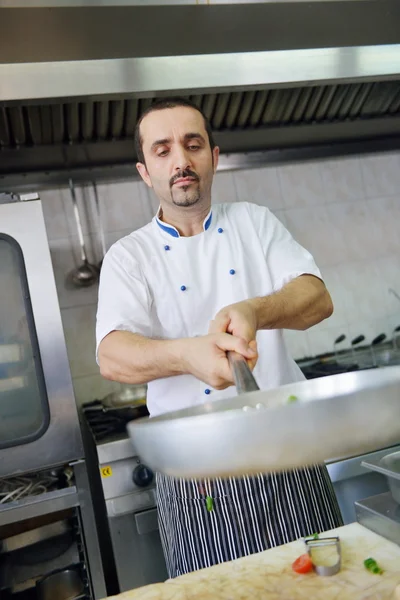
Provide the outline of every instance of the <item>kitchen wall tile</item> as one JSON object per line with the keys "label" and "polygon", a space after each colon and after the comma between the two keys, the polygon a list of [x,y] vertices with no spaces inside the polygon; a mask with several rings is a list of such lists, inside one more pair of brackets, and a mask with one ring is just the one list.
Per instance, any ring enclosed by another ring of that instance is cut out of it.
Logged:
{"label": "kitchen wall tile", "polygon": [[66,341],[71,372],[73,378],[98,373],[98,367],[95,358],[95,330],[96,312],[97,306],[94,304],[85,306],[77,306],[70,308],[64,308],[61,312],[64,331]]}
{"label": "kitchen wall tile", "polygon": [[341,264],[338,270],[344,290],[344,298],[349,322],[363,320],[367,322],[385,315],[384,293],[382,285],[380,281],[381,275],[379,271],[379,264],[372,261],[366,262]]}
{"label": "kitchen wall tile", "polygon": [[[100,222],[99,219],[102,218],[102,200],[106,193],[106,184],[100,184],[96,186],[99,204],[99,208],[97,209],[94,192],[92,185],[88,184],[76,188],[77,202],[84,234],[88,234],[99,235]],[[72,227],[75,235],[75,221],[73,218],[73,212],[71,206],[71,215],[70,219],[72,223]],[[103,230],[104,228],[104,224],[102,219]]]}
{"label": "kitchen wall tile", "polygon": [[234,179],[233,172],[217,172],[214,178],[212,188],[212,203],[225,203],[236,202],[238,199]]}
{"label": "kitchen wall tile", "polygon": [[[51,240],[71,236],[77,236],[77,228],[70,191],[68,187],[62,187],[52,190],[42,190],[39,194],[43,204],[43,208],[48,238]],[[97,235],[99,228],[99,219],[96,207],[92,185],[87,185],[76,185],[75,190],[79,214],[83,233]],[[108,188],[107,184],[100,184],[97,186],[99,201],[100,204],[107,194]]]}
{"label": "kitchen wall tile", "polygon": [[356,319],[349,323],[349,331],[351,340],[355,339],[359,335],[365,335],[365,341],[359,346],[365,345],[369,345],[375,337],[376,338],[382,331],[382,326],[385,330],[385,326],[380,319],[373,319],[369,320],[361,319]]}
{"label": "kitchen wall tile", "polygon": [[76,401],[79,407],[84,403],[90,402],[97,399],[102,399],[108,394],[120,390],[120,384],[116,382],[110,381],[103,378],[98,372],[96,374],[74,378],[73,383]]}
{"label": "kitchen wall tile", "polygon": [[385,153],[361,157],[361,167],[366,198],[372,198],[387,195],[399,195],[400,189],[400,152]]}
{"label": "kitchen wall tile", "polygon": [[334,314],[328,319],[332,324],[344,328],[354,316],[349,313],[349,306],[352,306],[352,288],[353,270],[362,268],[363,263],[357,263],[357,266],[343,262],[344,263],[330,267],[324,267],[322,270],[322,277],[326,280],[327,286],[333,298],[334,306]]}
{"label": "kitchen wall tile", "polygon": [[400,214],[400,188],[397,196],[387,197],[380,197],[367,200],[367,206],[375,225],[378,242],[380,249],[379,256],[384,256],[388,254],[400,253],[400,236],[399,232]]}
{"label": "kitchen wall tile", "polygon": [[141,181],[127,181],[116,184],[109,185],[107,194],[102,198],[102,217],[104,225],[106,231],[119,231],[123,229],[131,228],[131,230],[137,229],[147,224],[153,217],[155,212],[153,206],[153,201],[150,196],[150,193],[146,185]]}
{"label": "kitchen wall tile", "polygon": [[389,316],[387,315],[383,318],[377,319],[372,322],[375,326],[377,333],[376,335],[383,333],[387,336],[385,343],[391,340],[393,336],[393,332],[396,327],[400,326],[400,312],[399,315],[393,315]]}
{"label": "kitchen wall tile", "polygon": [[267,207],[272,210],[280,209],[284,207],[282,199],[280,184],[278,177],[277,169],[273,167],[266,168],[250,169],[235,171],[233,175],[237,193],[237,197],[239,201],[252,202]]}
{"label": "kitchen wall tile", "polygon": [[324,188],[324,196],[327,202],[340,202],[360,199],[364,197],[364,191],[359,158],[340,158],[332,160],[322,161],[319,165],[322,177]]}
{"label": "kitchen wall tile", "polygon": [[344,236],[339,228],[333,228],[325,205],[312,207],[291,209],[285,211],[287,227],[295,239],[312,254],[318,266],[322,267],[341,263],[347,260],[347,250]]}
{"label": "kitchen wall tile", "polygon": [[319,163],[306,162],[308,163],[288,165],[282,166],[278,168],[278,175],[281,185],[281,191],[284,205],[288,208],[297,207],[315,206],[325,203],[325,192]]}
{"label": "kitchen wall tile", "polygon": [[299,359],[310,356],[312,352],[311,351],[307,332],[302,331],[288,330],[284,330],[283,334],[286,345],[291,356],[295,359]]}
{"label": "kitchen wall tile", "polygon": [[326,205],[326,209],[332,232],[330,237],[335,236],[342,246],[341,251],[345,253],[344,259],[351,261],[373,258],[381,256],[383,252],[373,214],[368,205],[363,199],[359,201],[345,202]]}
{"label": "kitchen wall tile", "polygon": [[[327,352],[332,352],[334,349],[334,343],[337,338],[344,333],[344,329],[341,327],[334,327],[326,326],[324,322],[311,328],[307,332],[310,346],[313,355],[323,354]],[[337,349],[340,349],[339,344]]]}
{"label": "kitchen wall tile", "polygon": [[69,219],[71,215],[69,210],[70,206],[66,204],[70,201],[68,189],[58,188],[49,190],[42,190],[39,194],[42,204],[48,239],[53,240],[61,238],[66,238],[72,233],[71,226]]}
{"label": "kitchen wall tile", "polygon": [[[379,282],[376,283],[382,287],[384,302],[384,311],[389,315],[398,313],[400,318],[400,300],[395,296],[396,292],[400,299],[400,257],[397,255],[393,255],[381,259],[376,262],[379,275]],[[390,288],[393,292],[389,292]]]}
{"label": "kitchen wall tile", "polygon": [[[83,263],[79,251],[79,245],[78,238],[64,238],[50,241],[50,249],[59,302],[61,308],[65,308],[80,305],[92,304],[97,302],[98,286],[97,284],[87,288],[73,288],[67,283],[68,276],[72,270]],[[86,245],[89,259],[92,263],[97,264],[101,256],[99,252],[94,253],[93,248],[97,240],[90,236],[84,236],[84,240]]]}
{"label": "kitchen wall tile", "polygon": [[398,312],[392,315],[388,315],[385,317],[386,323],[386,331],[389,339],[393,339],[395,335],[397,339],[397,346],[400,350],[400,331],[394,333],[394,330],[400,327],[400,311],[396,311]]}

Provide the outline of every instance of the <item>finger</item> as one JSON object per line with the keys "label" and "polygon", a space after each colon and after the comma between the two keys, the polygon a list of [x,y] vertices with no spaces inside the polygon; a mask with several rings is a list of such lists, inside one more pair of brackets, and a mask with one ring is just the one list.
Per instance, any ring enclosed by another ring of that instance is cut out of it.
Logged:
{"label": "finger", "polygon": [[[233,370],[227,357],[226,351],[221,350],[221,354],[218,361],[218,374],[221,379],[221,384],[217,389],[223,389],[234,384]],[[253,370],[257,362],[258,358],[258,353],[252,360],[246,359],[247,364],[248,364],[251,371]],[[237,348],[236,352],[241,348]]]}
{"label": "finger", "polygon": [[255,351],[258,352],[257,345],[257,341],[254,339],[252,339],[249,343],[249,347]]}
{"label": "finger", "polygon": [[258,359],[258,355],[257,344],[256,340],[252,340],[249,344],[249,347],[254,350],[255,350],[257,354],[256,355],[253,359],[247,361],[248,364],[250,369],[253,370],[255,367],[257,363]]}
{"label": "finger", "polygon": [[218,347],[222,350],[227,351],[233,351],[237,352],[243,356],[248,359],[253,360],[257,354],[257,351],[246,342],[245,340],[230,334],[221,334],[217,339],[216,343]]}
{"label": "finger", "polygon": [[225,389],[228,387],[233,385],[234,383],[233,373],[225,351],[221,349],[221,355],[218,357],[216,366],[218,375],[220,382],[217,389]]}
{"label": "finger", "polygon": [[217,315],[214,320],[213,319],[210,323],[209,329],[209,333],[227,333],[230,322],[230,317],[227,315],[221,314],[217,314]]}
{"label": "finger", "polygon": [[247,360],[247,363],[251,371],[253,371],[258,361],[258,355],[255,359],[251,360]]}
{"label": "finger", "polygon": [[234,327],[232,327],[232,331],[228,331],[238,337],[243,339],[249,344],[254,338],[255,333],[253,328],[249,324],[246,320],[242,319],[244,320],[236,321]]}

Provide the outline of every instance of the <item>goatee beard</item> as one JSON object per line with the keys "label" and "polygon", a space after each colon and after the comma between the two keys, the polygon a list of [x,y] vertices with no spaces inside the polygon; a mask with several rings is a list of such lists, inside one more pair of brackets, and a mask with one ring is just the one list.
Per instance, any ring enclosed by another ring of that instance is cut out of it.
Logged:
{"label": "goatee beard", "polygon": [[[170,180],[171,198],[174,205],[181,207],[189,207],[195,205],[200,200],[201,196],[199,186],[200,182],[200,178],[196,172],[189,168],[187,168],[175,174]],[[173,188],[174,183],[178,180],[187,177],[193,178],[194,182],[187,186],[182,186],[178,191]],[[176,191],[179,198],[179,192],[183,192],[184,195],[181,201],[177,200],[173,193]]]}
{"label": "goatee beard", "polygon": [[172,200],[174,205],[181,207],[189,207],[195,205],[200,200],[201,196],[199,190],[188,192],[189,186],[185,186],[180,189],[185,193],[184,197],[180,200],[175,198],[172,193]]}

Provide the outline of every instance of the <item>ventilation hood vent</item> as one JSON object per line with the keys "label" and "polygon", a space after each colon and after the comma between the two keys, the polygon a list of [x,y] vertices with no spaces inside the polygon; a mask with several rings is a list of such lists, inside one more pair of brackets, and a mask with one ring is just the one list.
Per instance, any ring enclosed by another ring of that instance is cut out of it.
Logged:
{"label": "ventilation hood vent", "polygon": [[[223,154],[263,152],[264,160],[283,160],[297,151],[317,155],[400,147],[400,3],[396,0],[350,0],[251,2],[198,1],[144,2],[127,0],[119,2],[66,0],[37,2],[0,0],[0,180],[6,185],[25,175],[25,181],[44,181],[58,176],[65,178],[65,170],[108,176],[110,168],[116,177],[131,169],[135,159],[132,138],[137,118],[156,98],[179,94],[189,98],[202,108],[210,120]],[[230,165],[241,166],[232,159]]]}

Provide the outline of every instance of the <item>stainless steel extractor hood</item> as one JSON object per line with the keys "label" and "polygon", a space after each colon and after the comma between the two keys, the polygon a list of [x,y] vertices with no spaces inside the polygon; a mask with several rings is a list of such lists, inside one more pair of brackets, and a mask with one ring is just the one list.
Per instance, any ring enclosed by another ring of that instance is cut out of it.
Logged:
{"label": "stainless steel extractor hood", "polygon": [[[282,0],[272,1],[181,0],[149,1],[139,0],[104,1],[88,0],[0,0],[0,175],[4,184],[25,173],[29,180],[49,178],[66,169],[85,172],[87,166],[104,175],[110,165],[116,175],[130,168],[135,159],[132,141],[133,130],[138,116],[155,98],[179,94],[192,98],[208,114],[223,154],[267,152],[270,159],[280,159],[294,152],[317,154],[400,147],[400,3],[396,0]],[[229,164],[239,166],[238,160],[231,159]]]}

